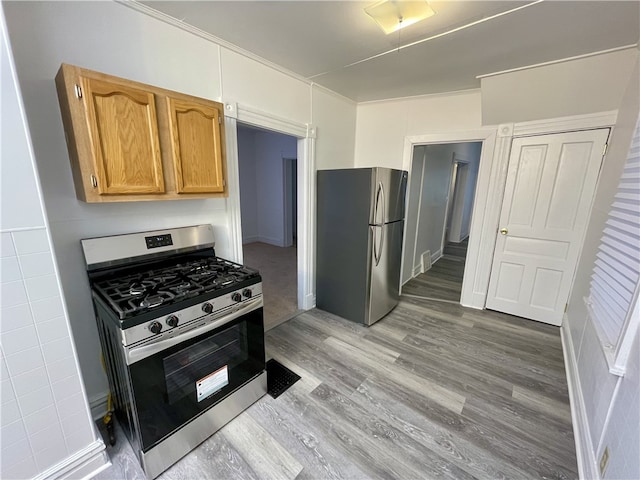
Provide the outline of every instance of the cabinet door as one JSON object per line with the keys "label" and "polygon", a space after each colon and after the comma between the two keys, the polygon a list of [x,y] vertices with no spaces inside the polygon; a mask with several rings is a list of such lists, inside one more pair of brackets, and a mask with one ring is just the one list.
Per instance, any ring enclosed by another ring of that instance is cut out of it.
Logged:
{"label": "cabinet door", "polygon": [[155,97],[153,93],[116,83],[85,77],[82,80],[90,139],[97,181],[95,185],[100,194],[137,194],[160,193],[165,191],[155,106]]}
{"label": "cabinet door", "polygon": [[176,189],[178,193],[205,193],[224,192],[225,187],[223,167],[222,132],[221,124],[222,120],[221,108],[214,102],[200,102],[193,100],[183,100],[169,97],[167,99],[171,132],[171,141],[176,182]]}

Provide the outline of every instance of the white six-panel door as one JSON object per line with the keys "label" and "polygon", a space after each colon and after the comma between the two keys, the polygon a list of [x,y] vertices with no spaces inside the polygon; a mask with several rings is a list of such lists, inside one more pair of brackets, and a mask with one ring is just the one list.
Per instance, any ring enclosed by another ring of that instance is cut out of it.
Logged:
{"label": "white six-panel door", "polygon": [[555,325],[561,324],[586,227],[609,129],[545,135],[514,139],[509,163],[503,203],[486,304],[487,308]]}

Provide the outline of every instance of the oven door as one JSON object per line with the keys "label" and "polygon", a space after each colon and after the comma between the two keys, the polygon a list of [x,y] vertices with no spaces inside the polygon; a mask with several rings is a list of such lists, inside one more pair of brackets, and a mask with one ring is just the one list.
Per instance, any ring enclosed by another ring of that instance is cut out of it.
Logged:
{"label": "oven door", "polygon": [[142,451],[146,452],[163,439],[214,405],[262,372],[265,367],[263,308],[261,307],[225,322],[223,318],[214,323],[223,325],[137,360],[133,354],[133,363],[129,363],[130,376],[140,432]]}

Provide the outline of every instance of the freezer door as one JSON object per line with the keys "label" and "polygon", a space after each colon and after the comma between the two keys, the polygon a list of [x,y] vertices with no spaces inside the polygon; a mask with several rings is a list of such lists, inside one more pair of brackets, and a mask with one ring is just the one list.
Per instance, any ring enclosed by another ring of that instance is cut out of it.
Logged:
{"label": "freezer door", "polygon": [[365,319],[366,324],[371,325],[383,317],[395,307],[399,300],[399,290],[402,244],[404,221],[399,221],[380,226],[370,225],[370,246],[372,244],[370,260],[370,276],[368,300],[368,314]]}
{"label": "freezer door", "polygon": [[400,170],[378,167],[372,169],[372,187],[371,189],[373,197],[371,203],[370,225],[378,225],[394,222],[404,219],[406,183],[407,183],[407,172]]}

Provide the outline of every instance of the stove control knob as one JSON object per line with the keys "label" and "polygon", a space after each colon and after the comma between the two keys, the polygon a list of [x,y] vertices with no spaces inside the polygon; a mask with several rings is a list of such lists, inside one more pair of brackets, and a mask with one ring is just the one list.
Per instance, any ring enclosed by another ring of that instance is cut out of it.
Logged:
{"label": "stove control knob", "polygon": [[232,294],[231,299],[235,302],[240,302],[242,299],[242,295],[238,292],[236,292]]}
{"label": "stove control knob", "polygon": [[160,333],[162,329],[162,324],[156,320],[149,325],[149,329],[152,333],[157,334],[159,334]]}
{"label": "stove control knob", "polygon": [[206,313],[207,314],[211,313],[213,310],[213,306],[208,302],[207,302],[202,305],[202,311]]}
{"label": "stove control knob", "polygon": [[242,293],[244,297],[249,298],[253,297],[252,296],[252,290],[248,288],[245,288]]}
{"label": "stove control knob", "polygon": [[166,320],[167,325],[170,327],[176,327],[178,324],[179,320],[177,316],[173,315],[170,315]]}

